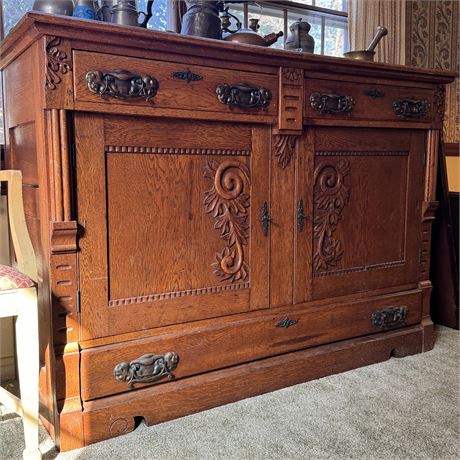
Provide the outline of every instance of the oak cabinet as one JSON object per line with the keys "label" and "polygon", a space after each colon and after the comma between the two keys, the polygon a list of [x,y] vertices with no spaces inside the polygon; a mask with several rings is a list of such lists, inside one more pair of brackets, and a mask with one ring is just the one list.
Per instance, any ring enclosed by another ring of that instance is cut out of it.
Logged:
{"label": "oak cabinet", "polygon": [[425,351],[433,346],[433,324],[429,315],[430,281],[428,275],[432,221],[438,204],[434,201],[437,149],[442,128],[444,85],[453,80],[453,73],[317,56],[175,35],[31,12],[1,44],[0,66],[5,80],[6,166],[23,170],[26,218],[38,261],[42,356],[40,382],[43,422],[62,451],[69,450],[129,432],[141,416],[150,425],[293,384],[388,359]]}

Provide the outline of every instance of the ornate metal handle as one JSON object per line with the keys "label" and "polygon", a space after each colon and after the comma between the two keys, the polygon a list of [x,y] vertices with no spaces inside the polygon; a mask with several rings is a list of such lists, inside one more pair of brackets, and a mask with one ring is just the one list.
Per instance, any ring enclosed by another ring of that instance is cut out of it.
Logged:
{"label": "ornate metal handle", "polygon": [[398,307],[391,307],[386,309],[373,312],[371,317],[371,321],[373,325],[379,328],[394,326],[404,322],[407,314],[408,308],[405,306],[400,306]]}
{"label": "ornate metal handle", "polygon": [[175,370],[179,361],[179,356],[173,352],[169,352],[164,355],[146,354],[132,361],[125,361],[116,365],[113,372],[115,377],[118,381],[126,381],[129,388],[133,387],[134,383],[148,383],[156,381],[166,377],[170,379],[175,378],[171,371]]}
{"label": "ornate metal handle", "polygon": [[244,83],[234,84],[236,85],[223,84],[216,86],[216,94],[219,101],[220,102],[231,107],[252,108],[265,108],[270,104],[272,97],[271,91],[268,89],[251,85]]}
{"label": "ornate metal handle", "polygon": [[422,118],[426,116],[430,109],[430,105],[427,100],[407,99],[398,99],[393,102],[393,108],[395,115],[400,117],[413,118]]}
{"label": "ornate metal handle", "polygon": [[264,202],[261,211],[261,223],[263,234],[266,238],[268,236],[270,219],[269,214],[268,202]]}
{"label": "ornate metal handle", "polygon": [[282,328],[286,328],[286,329],[298,323],[298,320],[296,319],[291,319],[287,317],[286,317],[280,321],[274,326]]}
{"label": "ornate metal handle", "polygon": [[143,98],[148,102],[156,95],[159,87],[159,83],[154,77],[147,75],[137,75],[125,70],[117,70],[109,72],[104,72],[97,70],[91,70],[86,74],[86,78],[88,89],[92,92],[99,95],[103,98],[113,97],[119,99],[127,100],[130,99]]}
{"label": "ornate metal handle", "polygon": [[304,229],[304,221],[309,218],[308,217],[304,212],[304,203],[302,198],[298,203],[297,212],[297,226],[298,232],[302,232]]}
{"label": "ornate metal handle", "polygon": [[310,104],[313,109],[323,114],[333,114],[350,113],[353,109],[355,102],[354,98],[350,96],[339,95],[329,94],[322,94],[315,92],[310,95]]}

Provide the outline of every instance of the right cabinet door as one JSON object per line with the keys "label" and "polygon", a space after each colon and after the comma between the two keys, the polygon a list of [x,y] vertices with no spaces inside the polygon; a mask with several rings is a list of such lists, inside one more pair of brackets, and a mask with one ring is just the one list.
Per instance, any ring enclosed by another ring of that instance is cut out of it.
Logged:
{"label": "right cabinet door", "polygon": [[295,285],[295,303],[310,300],[414,283],[418,280],[421,229],[420,208],[423,195],[423,184],[425,133],[420,130],[352,128],[312,128],[303,140],[298,161],[296,187],[297,224],[296,230]]}

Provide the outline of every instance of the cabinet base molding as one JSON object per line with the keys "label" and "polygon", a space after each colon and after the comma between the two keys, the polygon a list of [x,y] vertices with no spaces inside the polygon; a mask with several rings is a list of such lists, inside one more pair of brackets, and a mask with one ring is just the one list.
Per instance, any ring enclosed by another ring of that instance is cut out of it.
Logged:
{"label": "cabinet base molding", "polygon": [[[285,354],[205,374],[134,391],[129,393],[100,399],[84,403],[83,417],[84,437],[81,445],[87,445],[130,432],[135,428],[135,419],[144,418],[148,425],[157,424],[208,409],[304,382],[387,360],[391,357],[402,357],[422,352],[423,346],[423,327],[419,325],[395,331],[386,332]],[[59,449],[66,451],[76,447],[63,442]],[[61,431],[66,430],[65,419],[61,419]]]}

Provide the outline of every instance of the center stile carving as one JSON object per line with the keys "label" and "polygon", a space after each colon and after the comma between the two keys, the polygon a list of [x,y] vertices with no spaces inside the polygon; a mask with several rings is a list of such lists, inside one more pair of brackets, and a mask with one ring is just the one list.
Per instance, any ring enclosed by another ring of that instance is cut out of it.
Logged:
{"label": "center stile carving", "polygon": [[315,252],[313,260],[314,272],[327,271],[330,267],[334,267],[341,259],[343,252],[342,244],[340,240],[334,238],[333,235],[342,216],[342,211],[349,201],[350,193],[350,188],[345,184],[346,179],[350,174],[350,166],[349,161],[342,159],[336,164],[332,164],[324,162],[320,163],[317,167],[314,174],[314,204],[315,208],[314,227]]}
{"label": "center stile carving", "polygon": [[290,163],[295,151],[297,140],[300,136],[294,135],[279,134],[274,136],[274,144],[275,156],[277,159],[279,164],[283,169],[287,167]]}
{"label": "center stile carving", "polygon": [[206,162],[204,170],[204,177],[213,181],[213,187],[204,194],[204,206],[207,213],[211,214],[215,221],[214,228],[220,232],[220,237],[226,241],[226,245],[221,252],[216,254],[216,259],[212,266],[216,275],[223,281],[229,280],[234,282],[247,280],[249,269],[245,260],[243,246],[247,245],[249,236],[248,209],[250,205],[250,197],[247,192],[250,186],[249,177],[249,171],[246,165],[240,162],[228,160],[219,164],[217,161]]}

